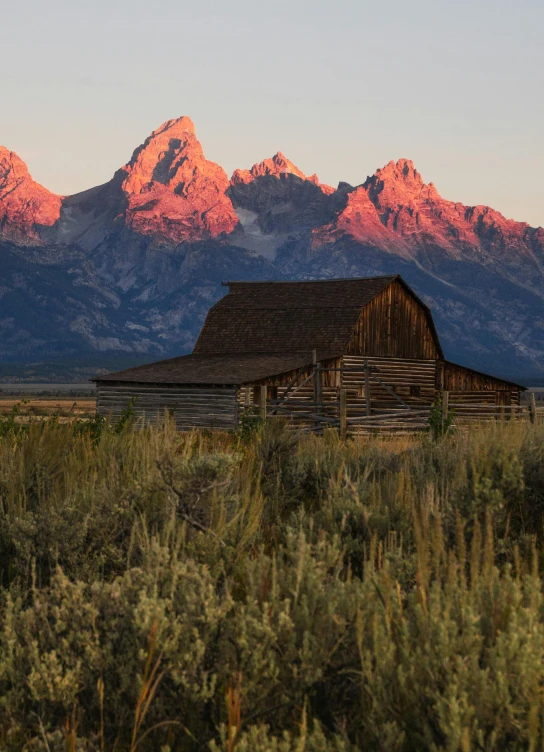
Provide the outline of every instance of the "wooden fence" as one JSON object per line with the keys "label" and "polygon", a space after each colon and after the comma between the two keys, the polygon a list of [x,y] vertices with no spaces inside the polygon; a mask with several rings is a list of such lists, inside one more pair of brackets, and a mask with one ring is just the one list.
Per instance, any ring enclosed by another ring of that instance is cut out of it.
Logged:
{"label": "wooden fence", "polygon": [[[321,433],[325,428],[336,428],[343,437],[377,434],[395,434],[399,435],[430,430],[431,409],[413,409],[409,408],[384,411],[372,411],[371,415],[347,416],[345,390],[340,390],[339,400],[303,406],[302,401],[292,410],[286,405],[282,405],[275,401],[268,401],[265,409],[261,409],[261,414],[268,419],[279,417],[286,418],[290,424],[304,431]],[[517,420],[544,423],[544,408],[536,408],[534,414],[528,406],[496,406],[484,405],[455,405],[443,418],[447,419],[448,413],[452,418],[452,426],[456,428],[473,424]],[[313,412],[316,408],[321,412]]]}
{"label": "wooden fence", "polygon": [[[303,431],[322,432],[327,428],[337,429],[342,437],[358,435],[385,434],[405,434],[429,430],[432,410],[434,421],[450,422],[455,427],[492,421],[529,420],[533,422],[544,421],[544,407],[537,407],[533,393],[526,405],[495,405],[486,400],[488,393],[482,392],[482,402],[473,401],[459,402],[457,393],[452,394],[452,401],[448,391],[435,392],[434,396],[440,395],[440,408],[433,408],[428,399],[428,405],[410,405],[389,385],[384,382],[380,369],[371,367],[366,360],[363,367],[350,365],[339,368],[323,368],[316,360],[314,355],[313,369],[297,382],[297,377],[287,386],[275,391],[273,397],[269,397],[267,387],[262,385],[253,405],[248,402],[241,405],[242,410],[256,407],[264,418],[283,417],[291,424]],[[322,387],[322,374],[328,371],[340,371],[342,376],[342,388]],[[371,400],[371,385],[374,381],[390,398],[388,407],[381,401]],[[355,379],[363,388],[361,394],[355,396],[350,382]]]}

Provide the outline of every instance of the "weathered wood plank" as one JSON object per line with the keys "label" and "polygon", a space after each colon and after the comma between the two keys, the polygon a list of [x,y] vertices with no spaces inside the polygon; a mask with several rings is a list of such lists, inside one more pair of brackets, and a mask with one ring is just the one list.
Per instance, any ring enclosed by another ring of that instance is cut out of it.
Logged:
{"label": "weathered wood plank", "polygon": [[140,419],[152,423],[163,420],[165,413],[172,415],[177,428],[181,430],[193,427],[206,427],[224,429],[231,429],[237,426],[238,418],[238,391],[236,387],[198,387],[161,385],[123,384],[110,383],[97,385],[97,410],[100,415],[110,416],[113,421],[119,419],[128,405],[134,400],[133,409],[135,416]]}

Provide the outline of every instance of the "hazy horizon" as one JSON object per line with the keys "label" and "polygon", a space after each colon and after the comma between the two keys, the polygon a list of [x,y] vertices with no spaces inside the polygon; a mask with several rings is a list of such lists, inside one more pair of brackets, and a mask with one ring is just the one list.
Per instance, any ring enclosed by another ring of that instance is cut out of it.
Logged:
{"label": "hazy horizon", "polygon": [[51,0],[46,9],[38,0],[3,9],[2,43],[3,105],[0,114],[0,143],[19,154],[36,180],[59,194],[72,194],[107,181],[151,131],[169,118],[190,115],[207,158],[219,163],[230,176],[235,168],[246,168],[280,150],[307,174],[317,173],[321,181],[335,186],[341,179],[356,185],[392,159],[410,158],[427,182],[434,182],[442,197],[467,204],[488,204],[509,218],[544,226],[543,149],[544,104],[540,95],[544,81],[544,52],[540,37],[544,5],[531,0],[518,3],[481,1],[450,3],[424,0],[407,5],[397,0],[379,8],[368,2],[280,2],[266,8],[241,0],[226,5],[211,1],[192,4],[161,0],[152,6],[142,2],[96,0],[93,6],[75,6],[66,0]]}

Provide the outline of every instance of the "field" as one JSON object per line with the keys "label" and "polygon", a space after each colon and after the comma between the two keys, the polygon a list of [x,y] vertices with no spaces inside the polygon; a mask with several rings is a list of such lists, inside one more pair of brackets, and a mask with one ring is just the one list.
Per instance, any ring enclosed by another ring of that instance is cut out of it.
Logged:
{"label": "field", "polygon": [[26,423],[33,419],[57,416],[64,419],[83,418],[93,418],[96,408],[96,400],[87,398],[45,397],[13,397],[0,397],[0,419],[14,414],[18,422]]}
{"label": "field", "polygon": [[11,417],[14,422],[21,424],[55,418],[60,422],[70,422],[75,420],[90,419],[94,417],[96,410],[96,400],[93,387],[88,384],[49,384],[0,384],[0,421]]}
{"label": "field", "polygon": [[[0,747],[1,751],[180,752],[352,752],[372,750],[540,750],[544,744],[544,596],[542,577],[544,526],[544,424],[499,423],[436,439],[429,436],[340,442],[336,433],[301,437],[278,422],[245,424],[237,434],[176,434],[171,425],[134,431],[129,413],[118,427],[91,417],[62,420],[17,421],[6,403],[0,429]],[[81,402],[80,416],[93,407]]]}

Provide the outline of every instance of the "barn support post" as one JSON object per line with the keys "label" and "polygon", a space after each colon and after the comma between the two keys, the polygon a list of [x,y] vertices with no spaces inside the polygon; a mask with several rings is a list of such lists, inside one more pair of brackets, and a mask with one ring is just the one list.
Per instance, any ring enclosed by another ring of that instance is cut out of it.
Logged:
{"label": "barn support post", "polygon": [[340,437],[343,440],[345,440],[347,436],[347,406],[346,391],[343,387],[339,391],[339,415]]}
{"label": "barn support post", "polygon": [[536,402],[535,393],[531,391],[530,396],[530,408],[529,406],[530,414],[530,419],[532,423],[536,423]]}
{"label": "barn support post", "polygon": [[312,360],[313,365],[314,387],[314,412],[319,415],[322,411],[322,372],[321,365],[317,360],[317,351],[314,349]]}
{"label": "barn support post", "polygon": [[267,385],[260,385],[260,413],[263,420],[266,420],[267,414]]}
{"label": "barn support post", "polygon": [[370,416],[371,414],[370,386],[370,368],[369,364],[366,359],[364,362],[364,379],[365,401],[365,410],[366,416]]}
{"label": "barn support post", "polygon": [[448,417],[449,409],[449,391],[445,390],[442,390],[441,395],[441,400],[442,416],[441,414],[442,422],[442,428],[443,430]]}

